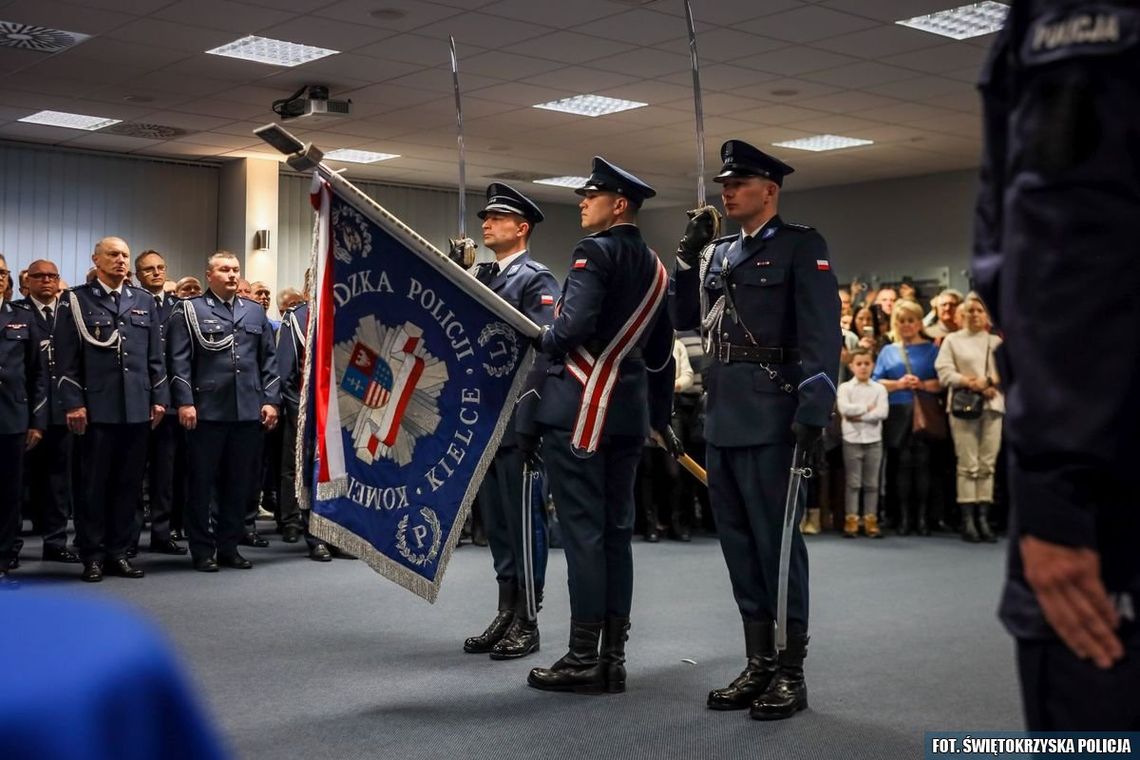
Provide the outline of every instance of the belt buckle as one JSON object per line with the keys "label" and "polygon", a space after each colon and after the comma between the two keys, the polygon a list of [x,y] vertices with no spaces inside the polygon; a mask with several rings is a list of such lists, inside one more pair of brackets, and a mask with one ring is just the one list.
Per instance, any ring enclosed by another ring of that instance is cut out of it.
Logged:
{"label": "belt buckle", "polygon": [[725,343],[718,343],[717,353],[717,357],[720,362],[726,364],[731,362],[731,344]]}

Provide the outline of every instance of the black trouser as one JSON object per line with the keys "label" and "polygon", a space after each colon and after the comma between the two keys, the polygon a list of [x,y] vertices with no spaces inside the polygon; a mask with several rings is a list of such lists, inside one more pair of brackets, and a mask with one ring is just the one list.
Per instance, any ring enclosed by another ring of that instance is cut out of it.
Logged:
{"label": "black trouser", "polygon": [[172,505],[170,517],[170,526],[172,530],[177,530],[184,533],[185,527],[184,515],[188,507],[188,459],[187,432],[180,424],[175,428],[174,443],[174,459],[172,469]]}
{"label": "black trouser", "polygon": [[[524,587],[524,553],[522,508],[524,455],[515,447],[500,447],[485,475],[479,494],[486,534],[491,551],[498,583],[512,582],[520,589]],[[536,593],[544,589],[547,550],[541,498],[531,500],[534,583]]]}
{"label": "black trouser", "polygon": [[[747,447],[719,447],[709,444],[707,451],[709,490],[719,538],[736,601],[743,620],[775,621],[777,611],[779,560],[784,514],[793,448],[791,444],[775,444]],[[809,604],[808,583],[808,557],[803,537],[796,526],[800,521],[805,501],[804,483],[802,488],[793,526],[791,561],[789,569],[788,622],[807,629]]]}
{"label": "black trouser", "polygon": [[930,446],[924,439],[908,432],[899,447],[891,452],[896,458],[895,480],[893,486],[898,502],[900,520],[905,517],[910,518],[920,515],[925,515],[928,507],[931,476]]}
{"label": "black trouser", "polygon": [[263,428],[255,447],[255,457],[251,462],[251,467],[245,478],[250,481],[251,487],[246,493],[245,501],[243,507],[243,525],[245,534],[256,532],[256,522],[260,505],[260,498],[263,481],[263,474],[264,460],[267,454],[267,435]]}
{"label": "black trouser", "polygon": [[568,570],[568,581],[572,619],[585,623],[599,623],[610,617],[628,618],[631,609],[633,574],[631,543],[635,510],[634,489],[638,461],[644,441],[643,437],[611,436],[604,440],[592,457],[581,460],[570,451],[570,431],[548,428],[543,431],[542,452],[559,520]]}
{"label": "black trouser", "polygon": [[16,556],[19,550],[17,544],[20,525],[20,500],[22,485],[22,477],[25,459],[26,433],[0,435],[0,461],[4,461],[6,474],[0,481],[0,564],[0,569],[6,569],[8,560]]}
{"label": "black trouser", "polygon": [[[682,442],[686,452],[698,465],[704,467],[706,462],[706,443],[703,437],[703,411],[700,397],[689,394],[677,394],[675,398],[675,411],[672,422],[675,431]],[[691,528],[697,528],[694,509],[695,504],[694,499],[701,504],[701,527],[708,532],[716,532],[707,488],[691,475],[682,474],[680,478],[679,516],[683,523]]]}
{"label": "black trouser", "polygon": [[75,519],[78,547],[84,561],[124,558],[131,543],[134,523],[146,458],[149,422],[125,424],[89,424],[85,433],[79,440],[83,453],[83,497],[77,505]]}
{"label": "black trouser", "polygon": [[38,445],[27,454],[25,464],[26,476],[24,480],[28,485],[30,514],[35,530],[43,535],[44,548],[66,548],[68,519],[71,515],[72,457],[73,437],[65,425],[49,425]]}
{"label": "black trouser", "polygon": [[643,446],[639,463],[636,494],[639,509],[645,522],[644,531],[647,535],[656,531],[662,527],[667,530],[680,531],[681,527],[679,516],[679,465],[667,451],[655,446]]}
{"label": "black trouser", "polygon": [[[156,428],[152,429],[149,435],[147,457],[147,479],[151,523],[150,532],[150,541],[152,545],[169,540],[174,503],[175,460],[180,427],[177,414],[166,414]],[[140,499],[133,530],[133,544],[138,544],[144,520],[142,505]]]}
{"label": "black trouser", "polygon": [[281,518],[279,490],[281,478],[281,462],[283,439],[283,426],[279,424],[272,430],[265,433],[262,461],[260,490],[262,495],[260,506],[273,513],[278,527],[283,527],[284,523]]}
{"label": "black trouser", "polygon": [[[244,512],[251,491],[259,486],[259,479],[256,475],[263,430],[259,421],[231,422],[199,421],[195,429],[187,431],[189,508],[185,516],[192,556],[197,560],[212,556],[215,550],[222,555],[234,554],[244,531]],[[210,496],[217,491],[217,535],[210,534]]]}
{"label": "black trouser", "polygon": [[1087,660],[1080,659],[1061,641],[1017,640],[1017,655],[1023,703],[1028,731],[1140,731],[1140,630],[1134,630],[1124,637],[1125,657],[1109,670],[1102,670]]}
{"label": "black trouser", "polygon": [[297,421],[294,414],[286,413],[282,415],[281,429],[282,433],[280,465],[279,508],[280,515],[279,520],[282,527],[291,526],[303,528],[306,542],[310,548],[321,542],[309,533],[308,527],[310,510],[301,510],[296,494],[296,479],[297,475],[296,458],[296,446],[298,438]]}

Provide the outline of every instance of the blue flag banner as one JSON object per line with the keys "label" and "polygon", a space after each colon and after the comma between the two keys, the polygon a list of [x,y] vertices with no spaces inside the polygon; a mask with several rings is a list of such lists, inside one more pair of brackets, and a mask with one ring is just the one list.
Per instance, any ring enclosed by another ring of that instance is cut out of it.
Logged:
{"label": "blue flag banner", "polygon": [[446,567],[482,478],[494,455],[531,360],[530,337],[538,333],[537,327],[345,180],[321,167],[315,175],[312,199],[317,215],[313,262],[315,299],[308,329],[303,415],[299,428],[314,437],[310,529],[314,535],[358,556],[376,571],[430,601],[435,601]]}

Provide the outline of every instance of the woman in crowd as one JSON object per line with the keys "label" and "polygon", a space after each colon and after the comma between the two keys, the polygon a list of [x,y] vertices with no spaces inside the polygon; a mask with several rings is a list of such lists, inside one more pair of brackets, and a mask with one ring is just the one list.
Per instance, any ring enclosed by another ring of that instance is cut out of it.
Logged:
{"label": "woman in crowd", "polygon": [[[962,538],[968,542],[995,541],[989,522],[989,511],[993,501],[995,465],[1000,447],[1004,402],[994,359],[994,352],[1002,340],[989,332],[990,322],[986,307],[977,293],[969,293],[962,302],[964,329],[950,333],[944,338],[935,364],[941,384],[950,389],[950,428],[957,458],[957,497],[962,513]],[[974,392],[981,401],[980,412],[955,411],[954,396],[963,392]]]}
{"label": "woman in crowd", "polygon": [[896,341],[884,347],[879,354],[872,377],[888,390],[889,412],[884,431],[884,439],[890,455],[896,462],[896,476],[891,486],[898,499],[899,514],[898,533],[907,536],[911,531],[912,512],[919,535],[930,535],[927,519],[930,485],[930,451],[928,441],[913,432],[914,408],[920,394],[937,395],[941,390],[934,364],[938,350],[922,333],[923,309],[914,301],[898,301],[893,306],[890,326]]}

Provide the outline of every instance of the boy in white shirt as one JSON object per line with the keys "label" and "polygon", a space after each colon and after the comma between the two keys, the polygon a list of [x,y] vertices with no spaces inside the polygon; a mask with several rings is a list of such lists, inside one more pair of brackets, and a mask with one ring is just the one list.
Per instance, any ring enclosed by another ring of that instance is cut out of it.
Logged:
{"label": "boy in white shirt", "polygon": [[882,423],[888,415],[888,393],[881,383],[870,381],[874,363],[870,350],[860,347],[851,351],[849,366],[854,377],[838,386],[837,408],[841,418],[843,453],[847,482],[844,536],[853,539],[858,533],[860,492],[863,497],[863,526],[866,537],[882,538],[877,516],[879,476],[882,457]]}

